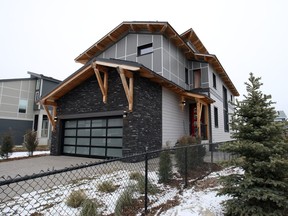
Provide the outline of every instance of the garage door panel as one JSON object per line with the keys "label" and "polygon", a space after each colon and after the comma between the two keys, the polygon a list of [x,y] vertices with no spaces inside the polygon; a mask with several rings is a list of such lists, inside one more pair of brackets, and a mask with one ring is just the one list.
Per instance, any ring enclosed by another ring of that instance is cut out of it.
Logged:
{"label": "garage door panel", "polygon": [[75,154],[75,147],[71,146],[64,146],[63,152],[69,154]]}
{"label": "garage door panel", "polygon": [[122,157],[122,149],[123,143],[122,139],[123,133],[123,116],[118,116],[116,117],[103,117],[99,118],[87,119],[64,120],[63,139],[63,148],[62,150],[64,154],[83,155],[91,156],[96,157]]}
{"label": "garage door panel", "polygon": [[96,156],[105,156],[105,152],[107,150],[104,148],[93,148],[92,146],[91,151],[91,155]]}
{"label": "garage door panel", "polygon": [[89,152],[90,148],[88,147],[77,147],[76,152],[76,154],[87,155],[89,155]]}

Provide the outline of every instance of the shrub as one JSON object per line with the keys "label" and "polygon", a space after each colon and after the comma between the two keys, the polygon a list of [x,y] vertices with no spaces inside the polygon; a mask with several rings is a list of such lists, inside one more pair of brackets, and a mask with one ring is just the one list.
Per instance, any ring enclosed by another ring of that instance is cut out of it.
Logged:
{"label": "shrub", "polygon": [[134,189],[135,191],[134,185],[130,185],[123,191],[116,202],[115,209],[115,214],[116,216],[120,216],[124,215],[123,212],[124,208],[127,207],[131,207],[133,204],[133,195]]}
{"label": "shrub", "polygon": [[194,138],[196,137],[188,136],[182,136],[178,141],[176,144],[177,147],[187,147],[185,148],[180,148],[176,150],[176,155],[175,153],[177,166],[180,174],[184,174],[185,170],[185,162],[186,164],[185,157],[185,151],[187,151],[187,171],[192,170],[196,167],[201,165],[204,161],[204,157],[206,153],[206,151],[205,146],[201,145],[196,145],[201,143],[201,140]]}
{"label": "shrub", "polygon": [[0,156],[6,159],[8,159],[9,155],[9,153],[12,153],[13,151],[14,145],[12,137],[10,133],[6,133],[2,138],[2,143],[0,147]]}
{"label": "shrub", "polygon": [[159,170],[159,182],[162,183],[168,183],[172,178],[172,163],[169,151],[164,151],[160,153]]}
{"label": "shrub", "polygon": [[27,132],[24,137],[24,147],[28,150],[29,156],[33,156],[33,153],[36,149],[38,145],[37,132],[35,131],[27,131]]}
{"label": "shrub", "polygon": [[104,182],[98,185],[98,187],[97,187],[100,192],[104,192],[109,193],[113,192],[117,189],[117,185],[116,187],[111,181],[104,181]]}
{"label": "shrub", "polygon": [[72,191],[68,197],[66,201],[66,203],[69,207],[78,208],[83,202],[83,201],[87,199],[87,197],[84,191],[82,190],[78,190],[76,191]]}
{"label": "shrub", "polygon": [[[137,185],[137,189],[140,193],[144,194],[145,192],[145,178],[142,174],[141,177],[136,181],[138,181],[136,187]],[[148,178],[147,187],[148,193],[153,195],[159,192],[159,191],[156,185],[152,184],[149,180]]]}
{"label": "shrub", "polygon": [[100,215],[98,211],[98,208],[101,206],[96,202],[91,201],[93,200],[87,199],[85,200],[84,200],[82,204],[82,208],[80,214],[80,216],[98,216]]}
{"label": "shrub", "polygon": [[138,181],[143,175],[141,173],[137,172],[132,172],[132,174],[131,172],[129,176],[131,180],[137,180]]}

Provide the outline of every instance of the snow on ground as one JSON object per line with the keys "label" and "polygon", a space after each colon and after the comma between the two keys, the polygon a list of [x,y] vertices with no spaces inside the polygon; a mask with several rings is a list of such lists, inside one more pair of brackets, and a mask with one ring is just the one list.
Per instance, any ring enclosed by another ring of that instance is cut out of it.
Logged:
{"label": "snow on ground", "polygon": [[[27,157],[28,157],[28,152],[14,152],[11,154],[9,154],[9,159],[12,158]],[[35,151],[34,150],[33,155],[37,155],[50,154],[50,151]],[[3,158],[0,157],[0,161],[2,159],[3,161]]]}
{"label": "snow on ground", "polygon": [[[119,170],[108,174],[91,176],[86,179],[81,179],[68,184],[55,186],[52,188],[45,190],[36,191],[29,193],[23,194],[19,197],[15,197],[11,200],[5,203],[0,204],[0,211],[6,215],[30,215],[36,212],[40,212],[44,215],[79,215],[81,207],[75,209],[67,206],[66,201],[69,194],[74,190],[84,190],[90,199],[95,199],[103,205],[99,210],[102,212],[101,215],[108,215],[113,213],[114,211],[117,199],[127,186],[135,184],[137,182],[129,178],[130,172],[126,170]],[[216,216],[223,215],[223,209],[220,203],[230,197],[224,196],[217,196],[217,189],[219,189],[219,185],[215,184],[210,187],[200,190],[196,186],[186,189],[180,194],[178,189],[158,183],[158,177],[157,172],[153,172],[149,172],[149,180],[159,188],[160,192],[155,195],[149,195],[150,204],[149,205],[149,209],[167,203],[167,201],[178,196],[180,204],[160,214],[163,216]],[[212,173],[201,181],[218,178],[221,175],[228,175],[234,173],[242,173],[242,170],[237,168],[229,168],[221,171]],[[100,192],[97,188],[97,186],[107,180],[112,181],[113,184],[118,186],[117,191],[110,193],[106,193]],[[134,192],[133,197],[137,199],[142,196],[139,192]]]}

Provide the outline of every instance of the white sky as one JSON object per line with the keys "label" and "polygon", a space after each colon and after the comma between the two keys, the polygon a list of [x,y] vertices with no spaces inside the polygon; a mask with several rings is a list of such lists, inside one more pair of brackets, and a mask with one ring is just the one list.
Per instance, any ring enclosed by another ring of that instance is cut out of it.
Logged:
{"label": "white sky", "polygon": [[231,79],[241,95],[246,94],[244,82],[248,80],[249,73],[253,72],[257,77],[261,77],[264,84],[262,88],[264,93],[271,94],[277,110],[284,110],[288,116],[288,74],[288,62],[287,58],[288,44],[288,1],[284,0],[193,0],[164,1],[148,0],[143,1],[129,0],[101,0],[40,0],[0,0],[0,79],[29,77],[27,71],[33,72],[63,80],[82,65],[73,61],[76,57],[123,21],[168,21],[176,31],[180,34],[192,27],[202,42],[211,54],[216,54]]}

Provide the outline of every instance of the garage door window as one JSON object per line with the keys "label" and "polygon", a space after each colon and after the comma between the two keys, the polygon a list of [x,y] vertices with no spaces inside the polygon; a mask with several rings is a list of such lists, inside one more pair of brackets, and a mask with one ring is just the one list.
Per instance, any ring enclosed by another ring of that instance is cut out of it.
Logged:
{"label": "garage door window", "polygon": [[89,156],[110,157],[122,157],[122,150],[123,142],[122,144],[123,128],[123,118],[99,118],[97,119],[87,119],[67,120],[64,122],[63,145],[63,153],[66,154]]}

